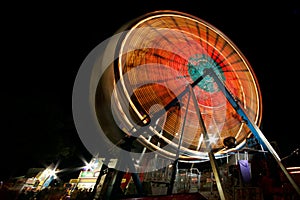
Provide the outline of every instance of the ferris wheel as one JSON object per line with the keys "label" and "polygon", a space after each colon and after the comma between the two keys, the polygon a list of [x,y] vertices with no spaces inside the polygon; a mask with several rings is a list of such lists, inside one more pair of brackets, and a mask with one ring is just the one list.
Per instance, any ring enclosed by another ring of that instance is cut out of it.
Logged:
{"label": "ferris wheel", "polygon": [[[95,49],[86,59],[82,66],[90,69],[81,71],[77,79],[74,95],[75,120],[82,141],[94,153],[104,152],[110,156],[123,157],[129,155],[140,167],[146,151],[153,155],[159,155],[169,160],[195,163],[224,157],[227,153],[244,147],[247,139],[253,137],[257,138],[264,149],[270,151],[291,182],[296,185],[282,164],[279,157],[259,128],[262,118],[262,97],[258,81],[250,64],[244,55],[232,41],[218,29],[204,20],[186,13],[169,10],[162,10],[145,14],[129,22],[121,27],[114,36]],[[229,148],[223,143],[229,138],[234,138],[234,145]],[[83,114],[81,112],[85,108],[91,112]],[[87,127],[95,127],[86,131]],[[95,151],[95,146],[101,149]],[[77,89],[82,88],[79,93]]]}
{"label": "ferris wheel", "polygon": [[[227,151],[223,143],[224,138],[235,137],[237,144],[236,148],[243,146],[247,138],[251,136],[251,132],[242,119],[235,111],[211,76],[204,76],[205,69],[212,69],[232,95],[238,100],[247,112],[248,116],[259,126],[262,118],[262,107],[261,94],[257,79],[248,61],[231,40],[215,27],[200,19],[185,13],[170,11],[157,11],[143,16],[123,26],[119,31],[123,32],[115,47],[116,60],[112,63],[114,70],[113,77],[118,89],[113,92],[116,104],[113,111],[114,117],[126,134],[136,136],[143,145],[168,157],[174,157],[177,148],[182,151],[179,156],[181,160],[207,160],[208,143],[204,140],[209,140],[209,145],[214,151],[216,156],[221,155]],[[99,111],[104,105],[102,100],[96,100],[95,105]],[[103,94],[103,89],[96,91]],[[156,145],[159,139],[160,146]],[[165,152],[166,145],[169,149]],[[98,117],[101,123],[101,116]],[[199,77],[203,77],[200,82]]]}

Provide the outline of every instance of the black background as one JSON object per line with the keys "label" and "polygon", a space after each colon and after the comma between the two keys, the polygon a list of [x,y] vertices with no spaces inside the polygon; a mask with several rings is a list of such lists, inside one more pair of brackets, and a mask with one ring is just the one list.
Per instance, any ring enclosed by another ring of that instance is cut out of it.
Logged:
{"label": "black background", "polygon": [[29,167],[40,167],[51,162],[51,154],[58,149],[72,152],[72,156],[60,155],[53,162],[61,159],[60,164],[62,168],[82,165],[81,155],[87,159],[90,155],[82,144],[77,134],[72,117],[72,90],[77,71],[85,58],[91,50],[104,40],[111,36],[125,23],[148,12],[166,9],[181,11],[194,15],[212,24],[230,38],[246,57],[250,63],[258,79],[262,93],[263,103],[263,117],[261,129],[269,141],[276,141],[281,158],[288,155],[299,146],[299,105],[298,101],[299,81],[298,71],[299,65],[300,41],[299,36],[300,14],[299,5],[294,1],[289,0],[265,5],[251,1],[237,4],[212,1],[208,2],[200,1],[125,1],[121,2],[113,1],[95,4],[82,2],[69,4],[53,3],[21,4],[16,2],[2,6],[1,26],[2,38],[1,47],[2,51],[1,80],[1,119],[1,179],[24,174]]}

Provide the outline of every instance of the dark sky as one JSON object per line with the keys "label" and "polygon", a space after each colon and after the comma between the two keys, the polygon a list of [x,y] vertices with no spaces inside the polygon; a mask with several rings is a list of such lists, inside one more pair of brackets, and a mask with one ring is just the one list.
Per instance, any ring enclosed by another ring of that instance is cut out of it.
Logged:
{"label": "dark sky", "polygon": [[149,2],[141,1],[106,2],[106,5],[82,3],[64,5],[60,4],[13,4],[1,7],[6,11],[1,18],[1,24],[2,40],[1,44],[2,54],[1,83],[2,114],[1,127],[1,179],[11,176],[20,175],[30,167],[39,167],[44,163],[48,162],[45,155],[54,152],[58,148],[74,153],[72,159],[61,161],[62,166],[74,167],[83,164],[79,156],[87,158],[89,154],[85,149],[80,141],[73,123],[72,112],[72,91],[76,73],[84,59],[93,48],[110,36],[126,22],[146,13],[157,10],[170,9],[189,13],[205,20],[219,29],[233,41],[249,61],[257,77],[262,91],[263,107],[262,131],[269,141],[277,141],[282,157],[288,154],[300,145],[296,138],[298,138],[299,111],[298,98],[299,84],[298,79],[300,37],[300,11],[296,1],[287,0],[280,3],[273,3],[269,5],[263,5],[256,3],[231,4],[223,3],[203,3],[203,1],[153,1]]}

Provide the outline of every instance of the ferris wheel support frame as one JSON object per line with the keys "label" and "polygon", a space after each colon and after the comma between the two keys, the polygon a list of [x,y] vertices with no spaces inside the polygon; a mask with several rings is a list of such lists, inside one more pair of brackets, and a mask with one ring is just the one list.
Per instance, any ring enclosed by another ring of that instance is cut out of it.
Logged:
{"label": "ferris wheel support frame", "polygon": [[210,68],[208,68],[204,70],[204,72],[203,76],[211,76],[215,81],[219,88],[236,111],[242,118],[245,122],[245,123],[262,146],[264,150],[268,150],[272,155],[285,175],[292,185],[298,194],[300,195],[300,189],[292,177],[288,172],[284,165],[282,163],[280,158],[273,147],[272,146],[259,128],[247,115],[244,109],[240,104],[232,95],[213,70]]}
{"label": "ferris wheel support frame", "polygon": [[[221,183],[220,175],[217,167],[216,160],[214,154],[212,150],[212,147],[209,141],[209,139],[203,119],[201,113],[200,109],[196,106],[196,110],[200,125],[203,127],[204,131],[205,143],[209,150],[208,154],[210,162],[214,174],[215,180],[216,178],[217,187],[221,200],[225,200],[225,196]],[[178,160],[179,160],[180,148],[182,144],[184,124],[183,126],[179,140],[178,148],[176,154],[176,156],[173,165],[173,171],[172,175],[168,189],[168,194],[172,194],[173,189],[175,180],[175,176],[176,176]],[[187,106],[188,108],[190,100],[191,98],[195,106],[197,101],[197,100],[192,88],[198,84],[204,77],[200,76],[196,81],[186,87],[186,89],[181,95],[181,96],[188,92],[188,102]],[[187,109],[185,114],[187,114],[188,110],[189,109]],[[184,123],[186,122],[185,120]]]}

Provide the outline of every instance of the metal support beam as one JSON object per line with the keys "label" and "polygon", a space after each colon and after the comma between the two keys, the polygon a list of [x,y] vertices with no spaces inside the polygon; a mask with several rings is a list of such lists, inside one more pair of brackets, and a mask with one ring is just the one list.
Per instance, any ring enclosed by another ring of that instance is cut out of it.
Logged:
{"label": "metal support beam", "polygon": [[175,160],[173,166],[173,170],[171,178],[169,187],[168,188],[168,194],[172,194],[176,177],[178,166],[178,162],[180,153],[180,149],[182,145],[183,136],[184,132],[185,122],[186,124],[186,118],[188,111],[189,104],[191,95],[191,90],[189,90],[187,103],[186,108],[187,106],[184,118],[184,122],[183,123],[179,140],[179,142],[176,154]]}
{"label": "metal support beam", "polygon": [[[199,107],[195,106],[196,111],[198,119],[200,124],[203,129],[204,140],[205,142],[206,148],[210,149],[208,153],[210,162],[212,168],[215,179],[216,179],[217,187],[219,194],[221,200],[225,200],[226,199],[225,196],[222,186],[220,177],[217,164],[216,165],[216,160],[213,152],[212,149],[207,132],[206,127],[203,120],[200,109]],[[194,105],[197,105],[197,100],[195,94],[192,92],[192,98]],[[192,90],[191,86],[192,87],[196,85],[191,85],[190,88],[191,92]],[[201,81],[203,78],[202,76]]]}
{"label": "metal support beam", "polygon": [[225,196],[222,186],[220,177],[217,165],[216,166],[216,161],[214,155],[215,154],[211,151],[209,151],[208,156],[209,154],[210,161],[214,176],[216,181],[217,187],[220,197],[221,200],[225,200],[226,199]]}
{"label": "metal support beam", "polygon": [[300,191],[299,187],[288,172],[287,170],[282,163],[280,158],[273,147],[272,146],[265,137],[257,125],[249,118],[248,117],[245,111],[234,98],[229,91],[222,82],[212,69],[208,68],[209,69],[204,70],[204,76],[208,75],[212,77],[214,79],[217,84],[219,88],[236,111],[242,118],[246,123],[246,124],[262,146],[265,150],[268,149],[268,150],[272,155],[275,159],[278,164],[298,194],[300,195]]}
{"label": "metal support beam", "polygon": [[[132,142],[136,139],[134,138],[125,138],[125,143],[122,145],[121,145],[126,151],[127,149],[128,154],[123,156],[125,157],[122,160],[122,162],[123,166],[127,166],[128,167],[130,171],[135,172],[136,170],[136,169],[133,163],[133,160],[130,154],[132,146]],[[144,193],[143,189],[142,184],[139,177],[137,173],[131,173],[132,178],[135,184],[138,194],[137,196],[143,196],[144,194]]]}

